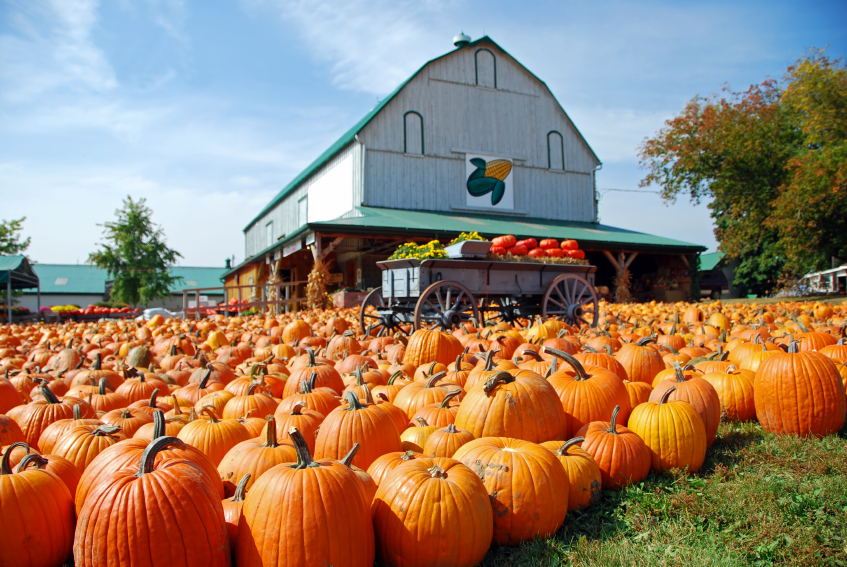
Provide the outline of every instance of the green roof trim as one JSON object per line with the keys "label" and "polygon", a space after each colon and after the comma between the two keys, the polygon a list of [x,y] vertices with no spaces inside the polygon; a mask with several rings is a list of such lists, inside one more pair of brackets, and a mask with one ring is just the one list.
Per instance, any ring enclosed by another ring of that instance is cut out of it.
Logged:
{"label": "green roof trim", "polygon": [[575,239],[584,247],[595,247],[640,250],[658,250],[680,253],[692,253],[706,250],[704,246],[659,236],[593,223],[585,223],[533,218],[520,218],[460,212],[435,212],[367,207],[356,207],[364,216],[351,218],[342,218],[320,223],[310,223],[309,227],[317,232],[342,231],[370,233],[377,232],[415,236],[428,235],[448,237],[464,231],[476,231],[487,237],[512,234],[520,238],[537,238]]}
{"label": "green roof trim", "polygon": [[714,253],[700,254],[700,272],[709,271],[715,269],[720,262],[725,256],[725,254],[721,252],[712,252]]}
{"label": "green roof trim", "polygon": [[597,161],[601,161],[553,93],[547,84],[487,35],[464,46],[453,50],[429,61],[423,65],[386,97],[382,100],[356,124],[346,132],[334,143],[281,190],[265,208],[243,228],[245,232],[307,179],[355,140],[356,135],[412,80],[425,68],[430,64],[452,54],[457,50],[475,46],[484,43],[492,44],[507,55],[543,85],[548,91]]}
{"label": "green roof trim", "polygon": [[4,271],[15,270],[22,264],[26,257],[22,255],[13,255],[11,256],[0,256],[0,271]]}
{"label": "green roof trim", "polygon": [[[107,271],[87,264],[75,265],[51,264],[33,264],[32,268],[38,276],[40,281],[42,294],[65,294],[104,295],[106,283],[109,279]],[[171,289],[171,293],[177,294],[186,289],[214,287],[222,287],[221,278],[226,268],[188,267],[177,266],[169,269],[171,276],[182,277]]]}

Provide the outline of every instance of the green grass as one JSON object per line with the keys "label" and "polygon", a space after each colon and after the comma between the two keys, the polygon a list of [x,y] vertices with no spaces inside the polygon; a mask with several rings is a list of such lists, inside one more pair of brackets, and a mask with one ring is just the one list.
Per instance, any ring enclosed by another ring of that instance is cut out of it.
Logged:
{"label": "green grass", "polygon": [[643,482],[618,492],[604,491],[601,501],[586,511],[569,513],[562,528],[551,538],[530,542],[514,548],[493,547],[482,564],[487,567],[568,565],[583,566],[628,565],[712,565],[727,566],[750,565],[847,565],[847,441],[843,432],[817,441],[775,436],[764,432],[758,424],[721,424],[717,441],[708,451],[706,463],[699,474],[653,474]]}

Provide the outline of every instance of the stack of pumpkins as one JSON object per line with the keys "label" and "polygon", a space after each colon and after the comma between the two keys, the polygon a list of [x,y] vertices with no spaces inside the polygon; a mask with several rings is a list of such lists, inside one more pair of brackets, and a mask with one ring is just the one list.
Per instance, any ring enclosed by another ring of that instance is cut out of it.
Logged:
{"label": "stack of pumpkins", "polygon": [[59,566],[72,554],[76,567],[122,564],[275,566],[312,565],[476,565],[492,544],[511,545],[556,533],[569,511],[589,508],[601,495],[671,469],[700,470],[722,420],[758,420],[767,432],[819,437],[841,430],[846,414],[847,347],[840,338],[846,321],[829,306],[782,307],[777,311],[723,308],[706,314],[696,306],[607,306],[598,327],[572,328],[557,320],[541,321],[527,329],[468,323],[450,334],[420,329],[407,338],[363,336],[350,312],[228,320],[127,322],[45,327],[0,327],[0,469],[0,565]]}

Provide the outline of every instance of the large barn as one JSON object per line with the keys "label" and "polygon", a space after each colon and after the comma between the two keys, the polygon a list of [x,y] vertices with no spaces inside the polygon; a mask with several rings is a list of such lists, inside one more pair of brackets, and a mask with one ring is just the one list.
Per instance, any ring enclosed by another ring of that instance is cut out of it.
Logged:
{"label": "large barn", "polygon": [[[386,259],[399,244],[410,241],[449,240],[464,231],[476,231],[487,238],[509,233],[521,237],[576,239],[597,270],[597,285],[613,286],[616,276],[628,268],[640,297],[674,301],[688,299],[690,261],[706,248],[699,245],[598,224],[596,177],[602,163],[545,83],[487,36],[473,42],[463,35],[455,39],[456,49],[428,62],[390,94],[289,183],[244,229],[246,260],[225,275],[226,286],[264,283],[275,269],[283,281],[304,281],[316,257],[329,262],[335,285],[364,289],[381,285],[380,271],[374,262]],[[512,168],[500,193],[471,194],[467,182],[480,163],[506,160]]]}

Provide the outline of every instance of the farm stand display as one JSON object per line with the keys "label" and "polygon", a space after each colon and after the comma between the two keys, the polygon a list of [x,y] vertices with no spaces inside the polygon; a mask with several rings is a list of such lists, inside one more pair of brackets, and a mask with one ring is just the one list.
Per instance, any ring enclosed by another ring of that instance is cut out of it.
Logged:
{"label": "farm stand display", "polygon": [[[359,565],[455,565],[475,565],[486,552],[494,563],[502,548],[538,538],[565,538],[600,505],[662,480],[668,475],[704,483],[712,459],[724,458],[730,430],[753,428],[801,447],[844,442],[831,435],[843,429],[847,407],[847,345],[843,345],[847,306],[794,302],[769,305],[597,304],[593,323],[536,314],[523,326],[499,319],[490,304],[472,302],[480,317],[459,317],[416,329],[413,320],[398,320],[392,334],[362,326],[359,309],[333,309],[280,315],[182,320],[72,322],[0,325],[0,491],[0,519],[11,529],[0,535],[0,564],[54,566],[73,558],[76,565],[118,564],[121,553],[142,554],[151,565],[169,564],[169,550],[195,546],[197,565],[284,565],[291,561]],[[168,544],[156,552],[126,543],[139,524],[168,532]],[[430,274],[490,260],[448,259],[416,261],[419,276],[430,261]],[[132,509],[113,504],[129,490],[144,494],[143,507]],[[472,540],[457,536],[464,524],[447,520],[466,514],[474,526]],[[443,519],[422,531],[416,529],[420,517]],[[540,266],[553,272],[555,265],[535,264],[525,272],[538,279]],[[33,505],[38,491],[51,494],[50,504]],[[450,535],[459,543],[446,549],[434,545]],[[303,508],[289,506],[297,498],[309,503],[307,518]],[[176,522],[191,509],[199,512],[183,523]]]}

